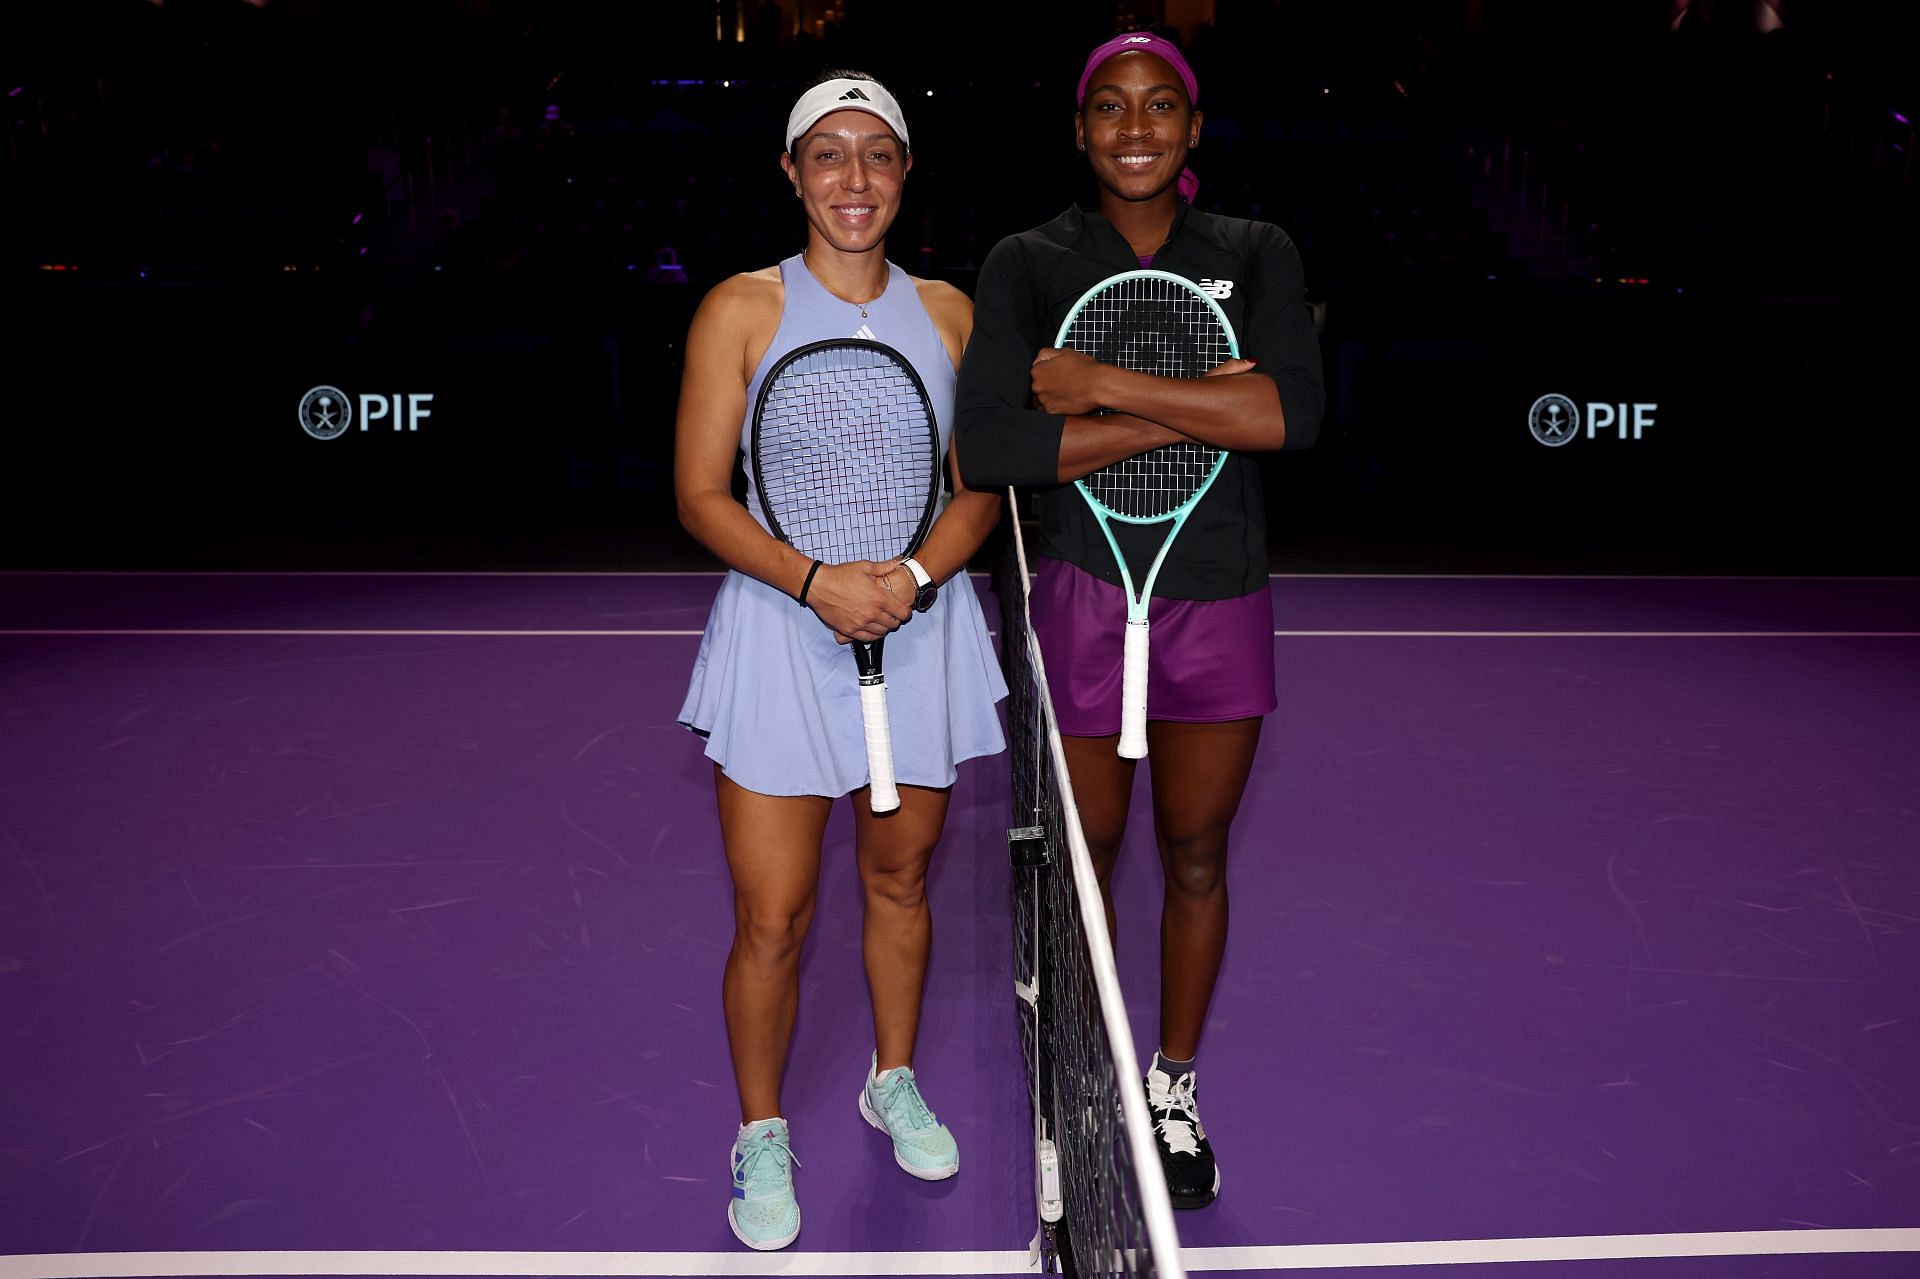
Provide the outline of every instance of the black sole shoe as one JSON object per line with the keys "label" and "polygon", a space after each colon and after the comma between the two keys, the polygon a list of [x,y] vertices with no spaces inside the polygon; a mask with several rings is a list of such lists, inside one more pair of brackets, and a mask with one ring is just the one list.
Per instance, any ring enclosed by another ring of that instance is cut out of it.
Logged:
{"label": "black sole shoe", "polygon": [[1156,1068],[1147,1077],[1148,1104],[1156,1145],[1174,1209],[1200,1209],[1214,1202],[1220,1186],[1220,1170],[1197,1114],[1194,1078],[1190,1073],[1175,1080]]}
{"label": "black sole shoe", "polygon": [[1169,1194],[1172,1207],[1178,1210],[1189,1210],[1203,1208],[1210,1205],[1216,1199],[1221,1181],[1219,1167],[1214,1164],[1211,1188],[1204,1191],[1185,1194],[1174,1191],[1172,1176],[1169,1176]]}

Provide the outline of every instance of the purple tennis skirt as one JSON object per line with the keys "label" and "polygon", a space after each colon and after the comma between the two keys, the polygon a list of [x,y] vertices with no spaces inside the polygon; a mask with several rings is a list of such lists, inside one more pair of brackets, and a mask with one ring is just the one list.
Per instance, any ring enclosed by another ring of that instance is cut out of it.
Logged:
{"label": "purple tennis skirt", "polygon": [[[1277,708],[1271,595],[1265,590],[1217,602],[1151,598],[1148,698],[1148,719],[1188,722],[1216,722],[1263,716]],[[1106,737],[1119,733],[1126,596],[1123,590],[1067,562],[1040,557],[1035,564],[1030,597],[1031,617],[1048,676],[1060,731],[1070,736]]]}

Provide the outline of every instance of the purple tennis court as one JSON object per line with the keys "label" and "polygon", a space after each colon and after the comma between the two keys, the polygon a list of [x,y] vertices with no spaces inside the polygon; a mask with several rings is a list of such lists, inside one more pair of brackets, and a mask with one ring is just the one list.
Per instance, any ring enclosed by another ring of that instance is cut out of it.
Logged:
{"label": "purple tennis court", "polygon": [[[791,1254],[744,1255],[725,1225],[727,1138],[737,1118],[717,993],[732,921],[706,760],[674,720],[715,574],[341,575],[39,573],[0,576],[0,1004],[8,1110],[0,1121],[0,1275],[212,1273],[1004,1273],[1027,1268],[1036,1225],[1007,923],[1008,779],[994,758],[963,767],[931,888],[937,939],[916,1066],[962,1149],[962,1174],[943,1184],[905,1178],[853,1104],[869,1048],[848,821],[831,827],[787,1092],[807,1225]],[[1208,1033],[1208,1122],[1225,1174],[1218,1204],[1177,1218],[1189,1271],[1368,1268],[1370,1272],[1568,1276],[1907,1276],[1920,1253],[1920,580],[1834,579],[1328,577],[1274,580],[1278,711],[1235,831],[1232,941]],[[1141,1049],[1152,1046],[1158,868],[1142,822],[1118,872],[1120,968]]]}

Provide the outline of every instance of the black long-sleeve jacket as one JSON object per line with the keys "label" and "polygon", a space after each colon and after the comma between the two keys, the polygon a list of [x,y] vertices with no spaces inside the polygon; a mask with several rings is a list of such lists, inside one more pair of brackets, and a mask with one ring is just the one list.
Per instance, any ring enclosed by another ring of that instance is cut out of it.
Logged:
{"label": "black long-sleeve jacket", "polygon": [[[982,269],[976,294],[973,332],[959,372],[954,428],[962,476],[970,487],[1031,486],[1040,529],[1038,552],[1068,561],[1113,583],[1121,579],[1093,515],[1072,487],[1055,483],[1064,417],[1030,408],[1030,367],[1037,350],[1053,344],[1071,307],[1086,291],[1112,275],[1141,265],[1122,235],[1100,214],[1075,207],[1040,227],[1006,238],[992,250]],[[1285,417],[1287,451],[1309,447],[1317,436],[1323,408],[1322,367],[1297,250],[1285,233],[1273,225],[1207,214],[1181,203],[1168,240],[1152,258],[1151,267],[1190,278],[1218,302],[1238,337],[1240,352],[1276,383]],[[1267,589],[1266,529],[1257,457],[1237,451],[1189,519],[1157,579],[1154,595],[1178,599],[1223,599]]]}

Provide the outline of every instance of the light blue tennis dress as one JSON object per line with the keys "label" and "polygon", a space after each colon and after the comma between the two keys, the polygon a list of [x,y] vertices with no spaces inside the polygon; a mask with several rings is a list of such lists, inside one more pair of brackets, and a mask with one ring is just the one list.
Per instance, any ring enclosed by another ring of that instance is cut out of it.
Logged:
{"label": "light blue tennis dress", "polygon": [[[745,789],[769,795],[845,795],[869,782],[854,657],[815,614],[783,591],[734,570],[726,574],[706,626],[678,722],[706,739],[705,754]],[[886,637],[883,655],[897,779],[902,784],[944,788],[954,783],[958,761],[1002,751],[1004,742],[994,705],[1007,692],[971,581],[963,571],[941,584],[935,604]],[[786,293],[781,323],[749,386],[740,442],[748,472],[747,510],[765,528],[751,472],[752,407],[772,366],[785,354],[811,342],[850,337],[878,340],[900,352],[921,376],[936,418],[943,455],[950,440],[956,375],[945,347],[906,273],[891,263],[885,292],[862,308],[829,294],[796,255],[779,264]]]}

